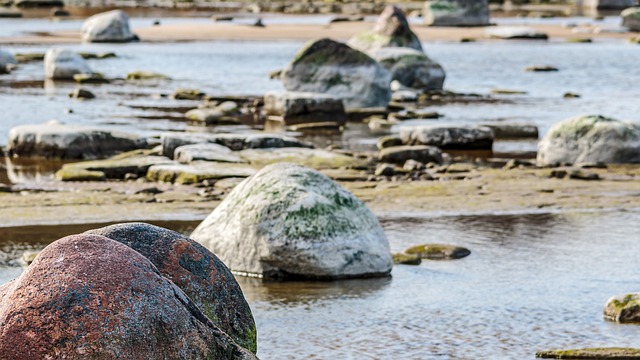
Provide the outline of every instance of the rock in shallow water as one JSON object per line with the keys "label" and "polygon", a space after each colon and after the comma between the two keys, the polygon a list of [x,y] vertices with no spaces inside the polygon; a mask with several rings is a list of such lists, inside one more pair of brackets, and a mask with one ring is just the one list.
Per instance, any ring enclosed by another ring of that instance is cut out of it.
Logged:
{"label": "rock in shallow water", "polygon": [[72,236],[56,241],[43,250],[27,270],[17,279],[0,287],[0,353],[5,357],[13,359],[79,358],[128,358],[132,359],[179,358],[256,359],[253,354],[240,346],[228,335],[215,326],[177,286],[159,273],[158,269],[145,257],[125,245],[101,236],[83,234]]}
{"label": "rock in shallow water", "polygon": [[304,92],[276,91],[271,91],[266,94],[264,99],[265,105],[265,110],[268,116],[275,116],[286,125],[293,125],[326,122],[332,122],[339,126],[343,126],[347,119],[347,116],[342,101],[330,95]]}
{"label": "rock in shallow water", "polygon": [[431,26],[484,26],[489,25],[489,8],[487,0],[433,0],[425,2],[423,13],[423,19],[425,24]]}
{"label": "rock in shallow water", "polygon": [[411,145],[426,145],[438,147],[442,149],[463,150],[488,150],[492,149],[494,138],[493,131],[489,128],[481,126],[457,126],[434,125],[430,126],[409,126],[401,127],[400,132],[400,136],[404,144]]}
{"label": "rock in shallow water", "polygon": [[407,87],[414,89],[427,90],[442,90],[446,75],[442,66],[428,57],[421,51],[409,48],[395,47],[397,48],[383,48],[370,55],[392,73],[392,79]]}
{"label": "rock in shallow water", "polygon": [[225,146],[213,143],[206,143],[202,144],[194,144],[177,147],[174,153],[174,159],[181,163],[190,163],[196,161],[211,161],[237,163],[245,163],[248,161],[239,156],[238,153],[233,151]]}
{"label": "rock in shallow water", "polygon": [[250,309],[237,282],[227,267],[212,253],[193,240],[179,233],[170,230],[144,223],[130,223],[109,226],[87,232],[87,234],[100,235],[124,244],[140,253],[155,265],[163,276],[174,282],[202,311],[213,323],[230,336],[241,346],[255,353],[257,348],[255,323]]}
{"label": "rock in shallow water", "polygon": [[640,293],[636,293],[632,294],[628,294],[619,296],[615,296],[609,299],[606,304],[604,310],[604,317],[608,320],[621,323],[640,323]]}
{"label": "rock in shallow water", "polygon": [[565,120],[553,126],[539,143],[537,161],[539,165],[547,165],[585,163],[640,163],[640,124],[619,121],[601,116],[589,115]]}
{"label": "rock in shallow water", "polygon": [[114,10],[108,12],[97,14],[87,19],[83,24],[81,30],[82,36],[82,40],[86,42],[129,42],[138,39],[131,31],[129,27],[129,18],[126,13],[120,10]]}
{"label": "rock in shallow water", "polygon": [[429,163],[431,162],[439,164],[443,162],[442,153],[439,148],[432,146],[417,145],[413,146],[398,146],[388,147],[380,150],[378,158],[380,161],[398,164],[403,164],[409,160],[414,160],[423,163]]}
{"label": "rock in shallow water", "polygon": [[436,260],[441,260],[460,259],[468,256],[472,253],[468,249],[452,245],[434,244],[427,244],[423,245],[415,246],[405,250],[406,254],[416,255],[423,259]]}
{"label": "rock in shallow water", "polygon": [[281,163],[268,166],[237,186],[213,212],[194,230],[191,237],[215,253],[235,272],[272,278],[298,278],[327,279],[387,276],[391,270],[392,262],[387,239],[375,216],[360,200],[327,177],[313,170],[297,165]]}
{"label": "rock in shallow water", "polygon": [[558,350],[541,351],[536,353],[536,358],[559,359],[579,359],[583,360],[592,359],[604,360],[611,359],[625,360],[640,359],[640,349],[626,348],[586,348],[584,349]]}
{"label": "rock in shallow water", "polygon": [[407,47],[422,52],[422,46],[420,41],[410,28],[409,22],[401,9],[396,6],[388,5],[380,15],[374,27],[371,31],[366,31],[356,35],[349,40],[347,44],[353,48],[366,53],[374,52],[382,48]]}
{"label": "rock in shallow water", "polygon": [[68,49],[60,48],[51,48],[46,53],[44,59],[45,76],[47,79],[62,80],[72,80],[76,74],[91,74],[93,71],[82,57],[76,52]]}

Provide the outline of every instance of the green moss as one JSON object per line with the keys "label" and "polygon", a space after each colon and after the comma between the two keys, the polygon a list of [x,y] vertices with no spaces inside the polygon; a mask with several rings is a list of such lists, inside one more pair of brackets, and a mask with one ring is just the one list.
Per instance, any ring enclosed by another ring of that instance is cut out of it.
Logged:
{"label": "green moss", "polygon": [[562,359],[640,359],[640,349],[630,348],[586,348],[584,349],[556,350],[543,351],[535,353],[537,358]]}
{"label": "green moss", "polygon": [[405,253],[419,256],[423,259],[437,260],[448,259],[458,259],[463,258],[469,255],[470,251],[464,248],[449,245],[437,244],[426,244],[422,245],[416,246],[410,248],[405,251]]}
{"label": "green moss", "polygon": [[393,254],[392,253],[392,257],[394,264],[411,265],[417,265],[421,264],[422,261],[421,257],[413,254],[397,253]]}
{"label": "green moss", "polygon": [[104,172],[100,171],[92,171],[80,169],[67,168],[63,168],[56,172],[55,176],[56,180],[61,181],[102,181],[106,180],[106,176]]}
{"label": "green moss", "polygon": [[143,71],[137,71],[135,72],[131,72],[127,74],[127,80],[167,80],[171,79],[168,76],[158,73]]}
{"label": "green moss", "polygon": [[615,122],[616,120],[597,115],[591,115],[579,117],[562,122],[552,129],[551,137],[556,138],[569,134],[576,137],[583,137],[593,130],[597,123]]}

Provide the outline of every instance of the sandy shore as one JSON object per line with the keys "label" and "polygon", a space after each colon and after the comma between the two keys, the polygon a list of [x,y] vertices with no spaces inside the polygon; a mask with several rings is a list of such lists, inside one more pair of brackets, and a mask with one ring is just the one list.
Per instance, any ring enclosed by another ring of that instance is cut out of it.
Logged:
{"label": "sandy shore", "polygon": [[[340,183],[361,199],[377,214],[395,213],[456,214],[589,210],[640,209],[640,165],[588,170],[599,174],[602,180],[591,181],[550,178],[551,169],[479,169],[464,173],[445,174],[440,181],[394,182],[390,181],[370,182],[357,181]],[[0,216],[3,220],[2,227],[61,224],[82,224],[112,222],[166,220],[202,220],[219,204],[224,195],[217,196],[200,196],[201,188],[166,184],[127,182],[105,182],[101,183],[44,183],[31,187],[18,186],[12,193],[0,193]],[[162,191],[148,191],[151,187]]]}
{"label": "sandy shore", "polygon": [[[355,34],[370,29],[374,24],[370,22],[354,22],[338,23],[327,25],[296,25],[286,24],[270,25],[264,28],[245,25],[222,23],[200,24],[189,24],[186,19],[184,24],[174,24],[134,29],[143,41],[157,42],[198,41],[221,40],[293,40],[304,41],[324,37],[345,41]],[[485,28],[465,28],[431,27],[413,24],[412,28],[422,41],[459,41],[463,38],[474,38],[478,40],[489,40],[485,32]],[[0,44],[8,45],[41,44],[55,44],[76,43],[80,42],[80,31],[62,31],[52,33],[28,35],[15,37],[0,37]],[[552,41],[556,40],[565,41],[569,39],[627,39],[633,37],[633,33],[617,33],[603,32],[596,34],[588,33],[574,34],[570,28],[565,28],[559,25],[531,25],[535,29],[547,33]]]}

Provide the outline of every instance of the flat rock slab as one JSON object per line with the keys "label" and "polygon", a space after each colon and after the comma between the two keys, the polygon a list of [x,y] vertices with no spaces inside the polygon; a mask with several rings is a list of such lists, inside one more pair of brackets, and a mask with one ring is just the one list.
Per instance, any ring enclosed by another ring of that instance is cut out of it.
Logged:
{"label": "flat rock slab", "polygon": [[435,125],[431,126],[425,126],[401,127],[400,132],[400,136],[404,144],[409,145],[424,145],[435,146],[442,149],[455,150],[491,150],[493,145],[494,137],[492,130],[486,127],[478,126],[456,126]]}
{"label": "flat rock slab", "polygon": [[557,350],[541,351],[536,353],[536,358],[557,359],[608,359],[627,360],[640,359],[640,349],[628,348],[584,348],[586,349],[563,350]]}
{"label": "flat rock slab", "polygon": [[380,150],[378,158],[380,161],[403,165],[407,160],[412,160],[424,163],[429,163],[431,162],[439,164],[443,162],[442,154],[439,148],[433,146],[419,145],[412,146],[396,146],[384,148]]}
{"label": "flat rock slab", "polygon": [[243,163],[248,162],[237,153],[225,146],[213,143],[205,143],[203,144],[194,144],[181,146],[175,149],[174,156],[175,160],[181,163],[190,163],[196,161],[210,161],[236,163]]}
{"label": "flat rock slab", "polygon": [[490,128],[493,132],[495,139],[538,139],[539,133],[537,126],[530,124],[514,124],[491,123],[487,123],[480,126]]}
{"label": "flat rock slab", "polygon": [[325,150],[321,149],[293,148],[278,148],[276,149],[251,149],[240,151],[239,155],[253,165],[261,167],[267,165],[275,163],[284,162],[294,163],[316,169],[334,169],[349,166],[362,165],[363,161],[359,159]]}
{"label": "flat rock slab", "polygon": [[549,36],[545,33],[528,27],[510,26],[500,26],[496,27],[487,28],[485,32],[490,38],[499,39],[520,39],[527,40],[525,39],[536,40],[547,40]]}
{"label": "flat rock slab", "polygon": [[164,156],[139,156],[120,159],[110,159],[82,162],[69,164],[65,164],[59,172],[61,175],[68,172],[79,171],[102,172],[108,179],[122,179],[127,173],[135,174],[139,176],[145,176],[150,167],[156,165],[165,165],[174,164],[175,162]]}
{"label": "flat rock slab", "polygon": [[437,260],[447,260],[460,259],[468,256],[472,253],[468,249],[461,247],[451,245],[437,244],[425,244],[423,245],[415,246],[408,249],[404,253],[418,256],[422,259]]}
{"label": "flat rock slab", "polygon": [[325,94],[305,92],[283,91],[270,91],[264,96],[265,110],[268,116],[280,118],[286,126],[302,124],[331,122],[343,126],[347,119],[347,117],[344,106],[341,100],[329,95]]}
{"label": "flat rock slab", "polygon": [[252,175],[256,172],[255,168],[249,165],[199,161],[189,164],[179,164],[157,165],[150,167],[147,173],[147,179],[151,181],[169,182],[179,184],[192,184],[201,182],[205,180],[214,180],[228,178],[248,177]]}

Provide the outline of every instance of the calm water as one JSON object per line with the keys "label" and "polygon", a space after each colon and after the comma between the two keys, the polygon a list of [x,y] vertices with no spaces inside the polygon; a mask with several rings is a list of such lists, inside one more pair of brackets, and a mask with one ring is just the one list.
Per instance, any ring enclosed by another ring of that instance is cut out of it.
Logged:
{"label": "calm water", "polygon": [[[461,359],[485,358],[498,359],[530,359],[537,350],[560,347],[615,346],[638,346],[640,327],[604,322],[601,309],[610,296],[639,290],[640,274],[637,265],[640,242],[636,224],[640,223],[640,211],[549,214],[529,214],[456,216],[382,215],[381,221],[394,251],[400,251],[411,245],[432,242],[459,244],[472,250],[472,255],[462,260],[447,262],[426,262],[419,266],[395,266],[392,277],[387,279],[326,282],[265,283],[239,278],[258,324],[259,354],[263,359],[348,359],[352,358]],[[60,236],[85,230],[87,227],[3,229],[0,233],[0,242],[18,247],[42,246]],[[162,223],[187,233],[196,223]],[[5,267],[0,278],[7,279],[19,273],[19,267]]]}

